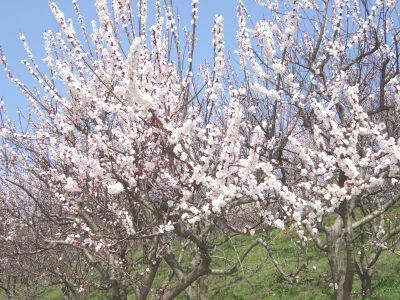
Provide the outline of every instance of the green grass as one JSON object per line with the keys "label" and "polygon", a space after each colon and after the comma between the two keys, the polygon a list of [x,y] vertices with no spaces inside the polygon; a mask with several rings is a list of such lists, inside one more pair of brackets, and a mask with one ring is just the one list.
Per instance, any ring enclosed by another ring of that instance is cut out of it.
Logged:
{"label": "green grass", "polygon": [[[246,259],[243,263],[242,268],[235,275],[215,278],[216,277],[208,277],[207,281],[209,284],[209,299],[331,299],[330,290],[326,288],[326,284],[319,279],[319,272],[323,272],[328,266],[326,262],[323,258],[318,258],[318,252],[315,248],[310,247],[308,255],[315,257],[315,260],[310,264],[310,268],[300,275],[300,283],[294,285],[286,283],[277,271],[268,256],[265,249],[261,247],[257,247]],[[300,253],[300,248],[294,243],[295,239],[291,236],[279,233],[275,239],[274,253],[279,261],[281,261],[286,273],[291,273],[297,268],[297,257]],[[248,242],[246,237],[240,237],[232,242],[239,253],[245,248]],[[312,266],[317,266],[317,271],[312,270]],[[231,252],[232,255],[236,254]]]}

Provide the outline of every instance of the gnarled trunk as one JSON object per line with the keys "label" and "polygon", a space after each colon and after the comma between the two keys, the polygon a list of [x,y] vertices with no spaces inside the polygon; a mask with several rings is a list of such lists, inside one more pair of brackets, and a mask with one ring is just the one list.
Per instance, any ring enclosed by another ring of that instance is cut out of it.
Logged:
{"label": "gnarled trunk", "polygon": [[335,300],[346,300],[351,299],[352,288],[355,268],[354,252],[353,235],[351,224],[351,222],[347,222],[346,217],[344,223],[342,217],[339,217],[327,233],[327,241],[328,247],[327,251],[332,277],[332,283],[335,290]]}

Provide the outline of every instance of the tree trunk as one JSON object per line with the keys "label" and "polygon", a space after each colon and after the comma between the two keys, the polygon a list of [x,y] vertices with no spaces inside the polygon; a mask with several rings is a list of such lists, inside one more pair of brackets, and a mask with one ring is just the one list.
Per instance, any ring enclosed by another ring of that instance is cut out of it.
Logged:
{"label": "tree trunk", "polygon": [[371,293],[372,289],[372,277],[369,273],[371,272],[367,272],[363,274],[363,276],[359,279],[361,279],[362,287],[362,299],[367,299],[367,295],[368,297]]}
{"label": "tree trunk", "polygon": [[195,282],[186,289],[187,296],[187,300],[196,300],[197,298],[197,286],[196,282]]}
{"label": "tree trunk", "polygon": [[341,252],[342,242],[339,238],[331,243],[329,243],[329,247],[328,258],[331,271],[332,280],[332,284],[335,291],[335,299],[340,300],[344,299],[344,291],[345,265],[342,250]]}
{"label": "tree trunk", "polygon": [[188,287],[186,291],[187,293],[187,300],[198,300],[196,299],[202,300],[206,300],[207,298],[207,290],[208,288],[206,284],[205,283],[205,279],[204,277],[200,277],[199,279],[190,286]]}
{"label": "tree trunk", "polygon": [[[339,217],[327,233],[328,251],[328,256],[332,277],[332,284],[335,291],[335,300],[346,300],[351,299],[352,288],[355,268],[354,253],[354,247],[352,239],[352,232],[351,223],[343,222],[343,218]],[[344,223],[349,224],[346,227]]]}
{"label": "tree trunk", "polygon": [[202,300],[207,300],[207,295],[208,287],[206,283],[205,284],[205,279],[206,278],[202,277],[198,280],[199,284],[199,299]]}
{"label": "tree trunk", "polygon": [[373,273],[371,268],[364,268],[358,265],[356,265],[356,269],[358,276],[359,277],[361,281],[362,295],[362,299],[367,299],[367,298],[372,292],[372,273]]}

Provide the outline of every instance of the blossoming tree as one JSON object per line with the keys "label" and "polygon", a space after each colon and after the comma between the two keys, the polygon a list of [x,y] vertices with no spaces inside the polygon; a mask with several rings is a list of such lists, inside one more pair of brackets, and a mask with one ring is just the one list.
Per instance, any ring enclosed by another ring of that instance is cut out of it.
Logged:
{"label": "blossoming tree", "polygon": [[[237,271],[248,253],[258,245],[268,248],[264,235],[273,229],[295,229],[303,241],[310,239],[328,256],[337,299],[350,299],[355,271],[364,279],[364,293],[370,292],[370,269],[383,249],[393,242],[400,227],[386,224],[384,214],[397,202],[400,152],[397,136],[397,109],[399,104],[398,27],[395,1],[377,1],[372,7],[362,1],[256,1],[268,14],[266,19],[254,21],[252,29],[247,26],[251,18],[242,2],[238,2],[238,64],[224,51],[223,16],[216,16],[213,31],[214,60],[211,67],[200,66],[201,80],[193,75],[198,11],[198,0],[192,0],[191,30],[181,27],[171,5],[155,0],[156,24],[147,25],[147,1],[111,1],[111,11],[106,0],[96,0],[99,22],[92,21],[92,29],[88,31],[81,15],[77,1],[73,1],[81,33],[80,39],[72,22],[53,3],[49,5],[59,25],[59,32],[46,31],[44,35],[46,55],[43,66],[34,59],[25,36],[20,36],[29,59],[22,62],[37,84],[32,90],[15,77],[2,53],[1,59],[9,78],[26,95],[33,115],[24,129],[3,118],[2,127],[1,185],[3,196],[3,208],[14,222],[22,224],[37,234],[35,250],[57,258],[74,249],[89,267],[86,273],[97,272],[105,289],[111,289],[113,299],[125,299],[130,288],[139,300],[153,296],[162,299],[172,299],[185,290],[194,298],[194,284],[204,275],[228,275]],[[257,235],[233,265],[226,269],[213,269],[214,253],[222,243],[216,236],[222,232],[228,236],[232,234]],[[63,272],[60,263],[56,273],[76,297],[88,286],[95,287],[96,277],[81,275],[84,280],[76,281],[76,273]],[[189,268],[183,268],[175,244],[194,249]],[[172,271],[157,285],[155,280],[164,261]],[[360,254],[356,251],[359,229],[363,240]],[[14,230],[10,230],[3,239],[18,240]],[[22,205],[26,212],[13,217],[13,212],[22,212]]]}

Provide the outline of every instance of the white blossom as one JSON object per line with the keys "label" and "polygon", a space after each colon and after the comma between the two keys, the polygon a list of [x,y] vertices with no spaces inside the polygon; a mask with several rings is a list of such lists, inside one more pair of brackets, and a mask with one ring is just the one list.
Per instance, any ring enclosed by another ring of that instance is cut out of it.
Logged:
{"label": "white blossom", "polygon": [[117,183],[110,185],[109,185],[107,189],[108,189],[108,193],[112,195],[116,195],[119,194],[124,191],[124,187],[122,183],[118,182]]}

